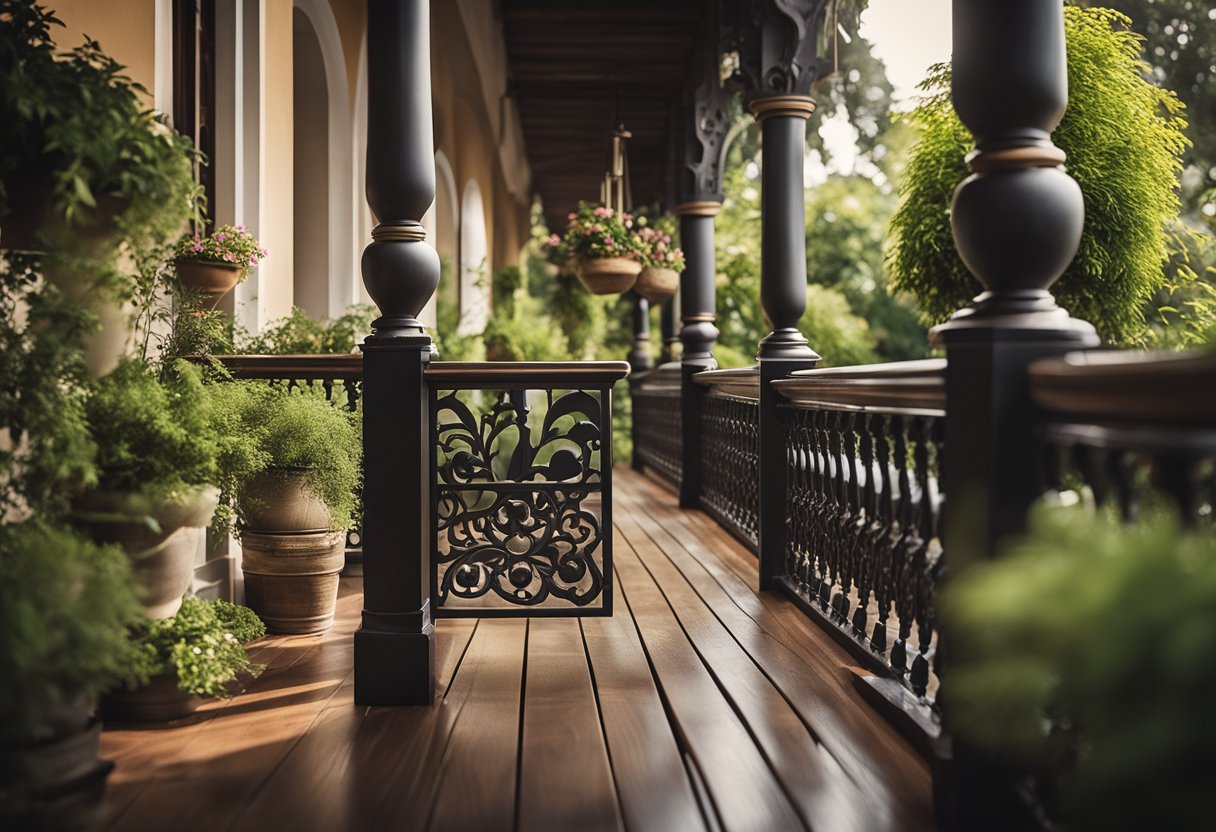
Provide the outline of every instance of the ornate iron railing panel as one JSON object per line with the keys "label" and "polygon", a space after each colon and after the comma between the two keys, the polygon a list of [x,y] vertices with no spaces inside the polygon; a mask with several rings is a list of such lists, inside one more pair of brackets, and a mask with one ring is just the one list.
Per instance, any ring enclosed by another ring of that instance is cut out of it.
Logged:
{"label": "ornate iron railing panel", "polygon": [[640,385],[632,391],[633,423],[633,439],[635,446],[635,456],[646,466],[651,468],[677,487],[682,481],[682,407],[681,392],[678,386],[654,387]]}
{"label": "ornate iron railing panel", "polygon": [[824,620],[863,647],[920,700],[930,703],[937,687],[933,666],[936,644],[935,589],[943,558],[939,534],[943,499],[939,479],[944,419],[934,414],[819,409],[787,404],[782,407],[787,453],[787,488],[790,502],[784,586],[819,611]]}
{"label": "ornate iron railing panel", "polygon": [[707,449],[703,462],[701,508],[756,552],[758,546],[759,502],[759,436],[758,432],[759,404],[756,399],[726,394],[712,388],[703,398],[701,414],[703,438],[703,447]]}
{"label": "ornate iron railing panel", "polygon": [[568,615],[612,615],[611,509],[611,380],[581,383],[576,378],[564,384],[511,376],[506,364],[495,378],[445,378],[437,374],[430,384],[432,424],[432,595],[436,617],[482,617]]}

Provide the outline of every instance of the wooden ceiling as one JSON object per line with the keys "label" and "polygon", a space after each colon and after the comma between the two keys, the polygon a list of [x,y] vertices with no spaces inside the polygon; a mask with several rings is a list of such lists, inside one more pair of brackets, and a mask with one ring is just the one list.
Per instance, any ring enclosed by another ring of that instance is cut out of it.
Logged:
{"label": "wooden ceiling", "polygon": [[566,215],[581,200],[597,200],[614,121],[622,123],[634,134],[627,146],[634,206],[661,201],[666,195],[667,137],[685,80],[705,0],[616,0],[606,3],[577,0],[499,0],[511,75],[510,90],[518,105],[535,190],[541,198],[550,229],[563,229]]}

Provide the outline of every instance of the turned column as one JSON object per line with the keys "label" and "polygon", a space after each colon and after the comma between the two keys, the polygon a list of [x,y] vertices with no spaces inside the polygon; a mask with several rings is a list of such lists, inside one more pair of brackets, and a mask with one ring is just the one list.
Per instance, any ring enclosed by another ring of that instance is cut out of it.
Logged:
{"label": "turned column", "polygon": [[631,369],[631,375],[651,369],[653,363],[650,348],[650,310],[648,300],[634,293],[633,297],[632,320],[633,342],[627,359]]}
{"label": "turned column", "polygon": [[662,341],[662,349],[660,359],[660,364],[667,364],[675,361],[677,357],[677,347],[680,342],[678,321],[679,307],[679,299],[678,294],[666,300],[661,307],[660,314],[660,329]]}
{"label": "turned column", "polygon": [[679,296],[681,321],[680,336],[682,347],[681,367],[682,409],[682,473],[679,500],[682,507],[698,507],[701,490],[702,451],[700,410],[705,388],[691,379],[698,372],[718,368],[711,351],[719,333],[715,325],[715,280],[716,274],[714,220],[721,207],[721,197],[714,199],[699,199],[682,203],[674,210],[680,221],[680,238],[686,261],[686,268],[681,275]]}
{"label": "turned column", "polygon": [[431,355],[431,342],[417,318],[438,284],[440,267],[437,253],[426,242],[421,219],[435,196],[431,109],[429,4],[426,0],[367,0],[368,117],[367,194],[377,224],[362,259],[363,281],[381,314],[363,345],[364,483],[363,491],[364,609],[354,643],[355,701],[361,705],[430,704],[433,696],[433,628],[429,598],[430,516],[430,418],[424,374]]}
{"label": "turned column", "polygon": [[[1027,393],[1027,366],[1035,359],[1099,343],[1093,328],[1058,308],[1049,290],[1077,252],[1084,218],[1084,204],[1078,184],[1063,170],[1064,154],[1052,143],[1051,133],[1063,115],[1068,99],[1062,0],[1023,0],[1008,3],[956,0],[953,5],[953,96],[956,112],[975,138],[975,151],[967,158],[972,172],[956,189],[951,210],[957,251],[983,289],[973,302],[931,333],[936,346],[944,346],[948,356],[946,450],[942,473],[946,502],[943,535],[948,580],[976,562],[998,555],[1002,541],[1022,530],[1028,508],[1040,493],[1037,465],[1041,450],[1036,428],[1039,419]],[[1020,804],[980,754],[956,739],[953,761],[940,767],[935,780],[940,826],[952,830],[1020,828]],[[951,641],[950,622],[945,619],[939,637],[938,665],[946,664]],[[950,711],[942,711],[949,730]],[[948,668],[941,685],[949,687]]]}

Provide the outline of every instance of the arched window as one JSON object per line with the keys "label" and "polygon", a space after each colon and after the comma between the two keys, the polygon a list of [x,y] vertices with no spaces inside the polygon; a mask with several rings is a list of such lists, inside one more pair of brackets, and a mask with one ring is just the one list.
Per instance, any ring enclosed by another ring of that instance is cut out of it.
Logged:
{"label": "arched window", "polygon": [[354,256],[353,189],[348,185],[353,168],[350,96],[340,35],[331,9],[327,0],[293,0],[294,173],[293,177],[294,303],[316,318],[339,315],[355,298],[350,266]]}
{"label": "arched window", "polygon": [[460,245],[460,299],[461,319],[458,333],[463,334],[475,334],[484,330],[488,315],[490,284],[486,221],[481,190],[475,179],[466,183],[461,202]]}

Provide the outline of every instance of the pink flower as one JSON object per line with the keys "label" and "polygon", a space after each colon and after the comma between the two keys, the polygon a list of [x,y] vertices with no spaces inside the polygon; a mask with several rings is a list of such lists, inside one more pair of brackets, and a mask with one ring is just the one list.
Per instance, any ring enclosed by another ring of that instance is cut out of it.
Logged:
{"label": "pink flower", "polygon": [[624,223],[625,227],[628,228],[632,228],[633,226],[633,221],[629,219],[626,219]]}
{"label": "pink flower", "polygon": [[203,251],[203,247],[200,242],[195,242],[193,246],[192,246],[190,250],[195,253]]}
{"label": "pink flower", "polygon": [[596,208],[594,212],[597,217],[602,217],[609,216],[610,212],[605,208],[601,206]]}
{"label": "pink flower", "polygon": [[665,234],[663,237],[663,242],[665,243],[669,243],[671,242],[671,238],[670,236]]}
{"label": "pink flower", "polygon": [[576,218],[576,214],[572,212],[567,215],[567,219],[570,220],[575,220]]}
{"label": "pink flower", "polygon": [[560,245],[560,238],[555,234],[551,234],[548,240],[548,245],[552,247],[556,247]]}

